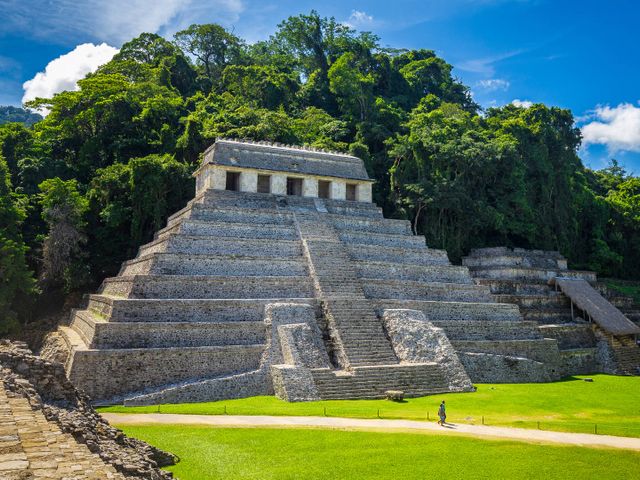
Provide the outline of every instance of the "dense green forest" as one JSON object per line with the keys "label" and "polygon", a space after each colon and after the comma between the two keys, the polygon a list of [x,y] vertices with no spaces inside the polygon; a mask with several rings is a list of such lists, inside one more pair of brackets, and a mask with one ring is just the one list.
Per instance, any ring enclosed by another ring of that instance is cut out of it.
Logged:
{"label": "dense green forest", "polygon": [[80,89],[29,102],[28,108],[49,110],[47,117],[31,126],[5,122],[0,128],[0,331],[13,328],[71,292],[93,289],[104,277],[116,274],[121,261],[134,256],[139,245],[149,241],[171,213],[181,208],[194,192],[192,173],[202,152],[217,136],[264,140],[350,152],[364,159],[370,175],[377,180],[374,197],[387,216],[410,219],[415,231],[426,236],[429,246],[446,249],[454,262],[473,247],[502,245],[559,250],[577,267],[591,268],[607,276],[636,279],[640,268],[640,179],[626,174],[614,161],[609,168],[595,172],[584,167],[576,152],[582,139],[570,111],[538,104],[525,108],[510,105],[483,111],[474,102],[467,87],[452,76],[452,67],[430,50],[399,50],[382,48],[377,37],[313,13],[285,19],[270,39],[250,45],[218,25],[195,25],[177,33],[171,41],[147,32],[123,45],[113,60],[79,82]]}

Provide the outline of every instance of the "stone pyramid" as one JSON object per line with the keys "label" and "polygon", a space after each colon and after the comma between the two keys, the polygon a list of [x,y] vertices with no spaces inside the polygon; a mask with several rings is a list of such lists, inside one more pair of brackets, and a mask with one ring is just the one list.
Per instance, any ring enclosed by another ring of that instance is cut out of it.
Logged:
{"label": "stone pyramid", "polygon": [[534,324],[523,320],[516,305],[496,303],[487,286],[474,284],[467,267],[452,266],[444,251],[427,248],[423,237],[413,235],[408,221],[383,218],[381,209],[371,202],[371,183],[361,159],[347,155],[271,144],[218,140],[204,155],[202,166],[196,171],[196,196],[185,208],[171,216],[152,242],[141,247],[136,258],[124,263],[117,277],[105,279],[98,294],[88,296],[86,308],[74,312],[69,327],[59,327],[69,351],[66,367],[69,378],[99,403],[145,404],[211,400],[273,394],[289,400],[379,398],[389,390],[401,390],[408,396],[472,389],[471,381],[546,381],[557,377],[558,341],[544,338]]}

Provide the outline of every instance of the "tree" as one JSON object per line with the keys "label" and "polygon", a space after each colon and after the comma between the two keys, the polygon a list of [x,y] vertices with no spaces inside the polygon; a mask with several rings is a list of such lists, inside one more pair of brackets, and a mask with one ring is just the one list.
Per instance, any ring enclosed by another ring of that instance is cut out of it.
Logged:
{"label": "tree", "polygon": [[452,259],[458,259],[471,248],[493,242],[509,243],[527,231],[529,214],[524,197],[523,173],[518,164],[514,139],[507,135],[495,135],[487,130],[480,119],[463,110],[460,106],[445,103],[433,110],[426,101],[413,111],[407,124],[409,134],[397,136],[391,143],[390,154],[395,160],[391,170],[391,189],[402,214],[412,220],[414,231],[423,233],[430,245],[447,250]]}
{"label": "tree", "polygon": [[344,112],[353,115],[361,121],[364,121],[367,117],[373,101],[373,92],[374,80],[373,76],[363,70],[361,65],[358,65],[356,57],[354,53],[348,52],[339,57],[328,71],[329,87],[331,92],[336,95],[341,106]]}
{"label": "tree", "polygon": [[270,109],[276,109],[281,106],[286,108],[291,105],[299,88],[298,80],[290,73],[283,72],[273,66],[254,66],[228,65],[223,72],[221,82],[222,88],[235,96],[241,97],[257,106]]}
{"label": "tree", "polygon": [[174,37],[176,44],[186,52],[195,57],[199,65],[203,67],[205,76],[214,81],[219,78],[225,66],[239,62],[243,54],[243,45],[240,39],[217,24],[210,24],[198,25],[194,24],[186,29],[176,33]]}
{"label": "tree", "polygon": [[85,223],[84,215],[87,209],[87,201],[78,191],[77,180],[64,181],[57,177],[46,180],[39,185],[41,192],[42,215],[48,227],[48,233],[43,243],[43,266],[40,278],[41,283],[46,290],[61,287],[68,292],[83,286],[88,280],[88,271],[82,257],[82,245],[86,243],[87,238],[84,231]]}
{"label": "tree", "polygon": [[92,181],[86,196],[89,202],[90,240],[90,260],[93,270],[103,276],[116,273],[114,269],[118,263],[134,255],[140,245],[150,240],[155,232],[163,226],[168,216],[183,207],[187,200],[193,197],[194,184],[189,166],[177,161],[170,155],[152,155],[144,157],[131,159],[127,164],[116,164],[98,171]]}
{"label": "tree", "polygon": [[166,58],[182,53],[176,46],[159,35],[152,33],[142,33],[137,37],[128,42],[124,43],[117,54],[113,58],[114,61],[123,61],[131,60],[140,63],[145,63],[153,66],[157,66]]}
{"label": "tree", "polygon": [[29,304],[36,291],[35,284],[32,274],[27,267],[25,257],[27,249],[23,242],[20,227],[25,217],[23,209],[21,210],[12,196],[10,179],[8,169],[4,158],[0,155],[0,334],[5,334],[18,328],[21,315],[26,316]]}
{"label": "tree", "polygon": [[377,48],[378,37],[368,32],[357,34],[353,29],[342,23],[338,22],[333,18],[320,17],[316,11],[312,10],[307,16],[303,14],[295,17],[290,17],[278,25],[278,29],[270,42],[276,46],[276,50],[291,52],[298,60],[297,65],[306,76],[319,70],[322,77],[326,76],[332,63],[345,53],[351,52],[360,57],[369,56],[372,50]]}

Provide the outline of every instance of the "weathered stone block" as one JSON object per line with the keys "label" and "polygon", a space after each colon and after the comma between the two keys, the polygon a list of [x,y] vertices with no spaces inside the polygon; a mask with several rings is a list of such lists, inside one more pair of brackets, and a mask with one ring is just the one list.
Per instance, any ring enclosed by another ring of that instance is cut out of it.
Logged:
{"label": "weathered stone block", "polygon": [[418,363],[435,362],[443,367],[445,375],[449,382],[452,391],[470,391],[473,386],[457,356],[455,351],[442,329],[433,326],[420,311],[399,309],[393,310],[383,310],[382,320],[395,352],[401,362]]}

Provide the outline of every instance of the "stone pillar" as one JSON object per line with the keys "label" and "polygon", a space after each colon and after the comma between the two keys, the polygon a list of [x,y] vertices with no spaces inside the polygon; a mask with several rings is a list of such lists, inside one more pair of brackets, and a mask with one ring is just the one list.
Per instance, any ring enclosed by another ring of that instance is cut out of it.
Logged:
{"label": "stone pillar", "polygon": [[200,194],[202,192],[206,189],[207,174],[207,170],[202,170],[196,177],[196,195]]}
{"label": "stone pillar", "polygon": [[222,168],[208,168],[208,180],[209,181],[205,182],[206,188],[211,188],[217,190],[226,190],[226,170]]}
{"label": "stone pillar", "polygon": [[331,180],[330,198],[334,200],[346,200],[346,182],[338,180]]}
{"label": "stone pillar", "polygon": [[372,183],[360,183],[357,185],[356,196],[356,200],[360,202],[364,202],[371,203],[372,201]]}
{"label": "stone pillar", "polygon": [[240,175],[240,191],[243,192],[253,192],[253,193],[257,192],[257,173],[253,171],[242,171]]}
{"label": "stone pillar", "polygon": [[278,174],[273,174],[271,178],[271,193],[277,195],[286,195],[287,191],[287,179],[286,175]]}
{"label": "stone pillar", "polygon": [[318,198],[318,182],[316,178],[303,178],[303,197],[311,197]]}

